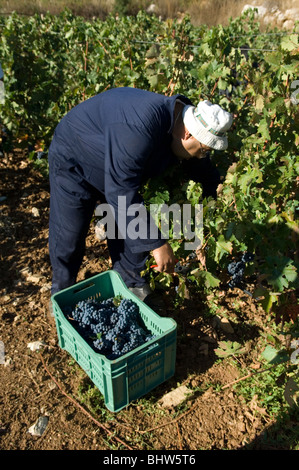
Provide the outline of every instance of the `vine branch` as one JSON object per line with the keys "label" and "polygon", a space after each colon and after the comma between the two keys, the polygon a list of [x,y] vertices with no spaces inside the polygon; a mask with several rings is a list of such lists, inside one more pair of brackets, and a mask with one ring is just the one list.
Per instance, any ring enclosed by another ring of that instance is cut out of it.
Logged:
{"label": "vine branch", "polygon": [[66,397],[79,409],[90,419],[98,426],[105,431],[108,435],[112,437],[129,450],[135,450],[127,444],[122,440],[116,436],[108,429],[101,423],[97,420],[86,410],[75,400],[65,392],[61,386],[49,370],[46,365],[43,357],[40,353],[40,357],[44,367],[48,374],[57,386],[63,395]]}

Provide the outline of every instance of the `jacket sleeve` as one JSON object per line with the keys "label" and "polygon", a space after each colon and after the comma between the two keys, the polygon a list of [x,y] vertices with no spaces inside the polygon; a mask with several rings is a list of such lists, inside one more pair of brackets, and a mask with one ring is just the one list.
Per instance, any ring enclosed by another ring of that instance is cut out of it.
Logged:
{"label": "jacket sleeve", "polygon": [[125,239],[128,246],[132,252],[137,253],[150,251],[163,245],[165,241],[149,213],[146,209],[142,198],[139,191],[145,166],[155,148],[155,143],[153,137],[146,130],[125,124],[121,123],[108,126],[105,132],[105,195],[107,203],[113,208],[118,231],[116,237]]}

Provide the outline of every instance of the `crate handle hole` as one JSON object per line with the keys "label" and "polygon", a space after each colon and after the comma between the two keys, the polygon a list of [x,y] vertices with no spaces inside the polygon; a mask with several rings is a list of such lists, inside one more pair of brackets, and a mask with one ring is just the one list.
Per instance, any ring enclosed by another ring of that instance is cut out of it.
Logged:
{"label": "crate handle hole", "polygon": [[74,289],[73,293],[77,293],[89,288],[94,286],[96,285],[92,282],[84,286],[80,287],[76,289]]}

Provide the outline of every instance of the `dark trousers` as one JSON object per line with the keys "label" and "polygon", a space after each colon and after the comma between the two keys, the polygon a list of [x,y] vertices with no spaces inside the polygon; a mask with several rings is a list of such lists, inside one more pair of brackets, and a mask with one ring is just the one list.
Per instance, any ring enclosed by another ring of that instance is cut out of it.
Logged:
{"label": "dark trousers", "polygon": [[[76,283],[77,276],[85,253],[86,239],[92,217],[98,200],[104,202],[102,194],[86,182],[82,176],[79,166],[68,161],[62,165],[58,158],[49,152],[50,192],[49,248],[50,259],[52,268],[52,286],[51,293],[53,294]],[[144,269],[146,260],[149,252],[137,253],[131,253],[124,239],[107,239],[108,247],[113,267],[121,276],[128,287],[141,286],[146,282],[139,274]]]}

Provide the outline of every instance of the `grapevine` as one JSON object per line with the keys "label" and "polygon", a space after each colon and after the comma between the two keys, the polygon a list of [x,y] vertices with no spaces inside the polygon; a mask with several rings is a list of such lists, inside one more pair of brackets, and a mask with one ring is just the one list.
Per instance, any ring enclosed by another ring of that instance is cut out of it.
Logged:
{"label": "grapevine", "polygon": [[[221,174],[222,183],[218,189],[217,200],[203,196],[202,185],[186,179],[183,166],[168,169],[161,179],[146,181],[140,191],[146,204],[203,204],[203,225],[204,247],[201,251],[200,262],[185,276],[180,275],[179,294],[184,296],[184,284],[189,280],[203,296],[222,286],[235,288],[246,282],[246,274],[251,274],[251,295],[260,301],[266,311],[284,302],[290,294],[298,289],[298,147],[299,97],[297,88],[299,57],[297,24],[292,31],[262,30],[254,14],[249,12],[230,21],[227,26],[220,25],[210,28],[192,25],[189,16],[179,22],[175,20],[162,21],[141,11],[135,17],[125,16],[116,20],[112,15],[104,21],[97,19],[89,22],[66,11],[59,15],[37,15],[27,18],[14,14],[1,18],[0,31],[0,61],[4,70],[5,102],[0,108],[0,120],[7,133],[4,151],[16,144],[22,146],[41,171],[47,171],[47,152],[56,126],[67,111],[82,101],[110,88],[126,86],[140,88],[167,95],[182,93],[195,103],[204,98],[218,104],[234,115],[234,122],[228,137],[230,147],[224,152],[212,152],[211,158]],[[173,240],[170,226],[170,242],[178,259],[186,261],[188,254],[183,250],[184,240]],[[151,287],[159,284],[168,288],[171,282],[169,277],[149,271]],[[244,266],[243,252],[255,254],[254,263]],[[226,281],[227,273],[231,276],[230,285]]]}
{"label": "grapevine", "polygon": [[79,301],[73,308],[69,306],[64,308],[64,312],[82,337],[93,347],[95,351],[104,355],[109,359],[116,359],[151,340],[156,337],[148,330],[141,317],[138,305],[132,299],[118,298],[112,297],[100,302],[91,299]]}

